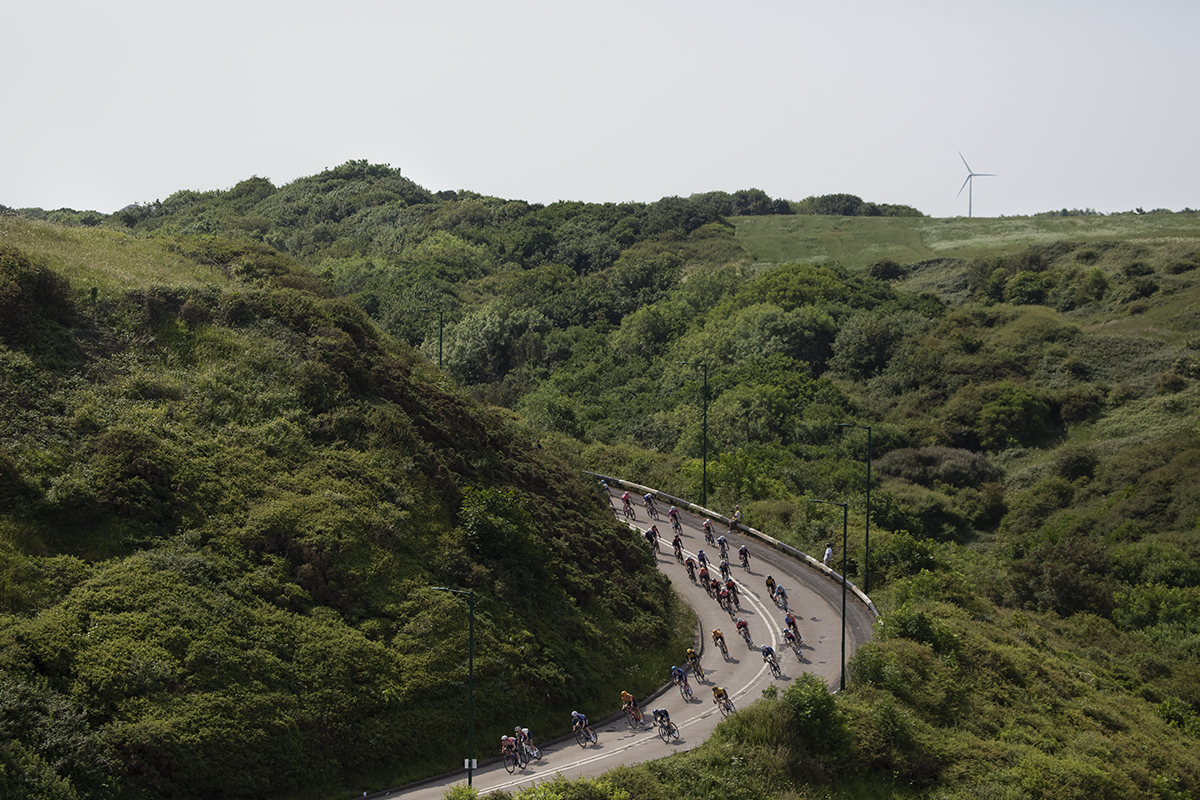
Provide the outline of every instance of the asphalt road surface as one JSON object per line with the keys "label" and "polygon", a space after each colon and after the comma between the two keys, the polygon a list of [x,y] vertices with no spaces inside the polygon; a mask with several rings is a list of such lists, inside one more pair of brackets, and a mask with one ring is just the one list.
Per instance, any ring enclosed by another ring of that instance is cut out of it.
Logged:
{"label": "asphalt road surface", "polygon": [[[679,594],[697,611],[701,629],[699,648],[705,679],[688,673],[694,698],[687,701],[673,685],[648,698],[638,698],[648,722],[633,729],[623,715],[607,717],[620,706],[617,696],[611,709],[578,709],[589,716],[598,741],[581,748],[573,736],[540,744],[543,757],[510,775],[496,757],[496,742],[476,742],[478,765],[471,782],[482,793],[504,789],[512,792],[560,774],[568,778],[597,775],[616,766],[635,764],[696,746],[707,738],[722,718],[712,699],[712,687],[723,686],[738,709],[754,701],[769,684],[783,689],[804,672],[816,673],[835,691],[841,686],[843,629],[841,615],[843,590],[840,578],[773,548],[747,533],[731,533],[723,520],[713,519],[713,535],[727,537],[731,574],[739,590],[740,610],[730,615],[698,585],[689,580],[685,567],[675,559],[671,543],[674,534],[667,518],[668,503],[658,502],[660,520],[650,520],[639,499],[635,504],[636,520],[631,523],[640,533],[654,523],[662,535],[657,560]],[[845,659],[870,637],[874,614],[853,592],[846,592]],[[440,800],[448,787],[466,782],[466,770],[445,777],[370,795],[374,798],[399,797],[414,800]],[[797,618],[803,642],[799,658],[783,642],[784,611],[770,600],[764,583],[768,573],[787,590],[789,606]],[[701,516],[680,507],[684,553],[695,558],[700,549],[714,558],[713,577],[719,577],[717,547],[705,542]],[[649,720],[651,709],[666,708],[679,729],[679,738],[664,743]],[[774,679],[757,648],[765,643],[774,647],[783,676]],[[711,643],[710,632],[716,627],[724,633],[728,649],[727,657]],[[735,617],[747,620],[753,647],[735,632]],[[738,550],[744,543],[750,550],[749,568],[739,565]],[[613,511],[621,518],[621,490],[612,489]],[[570,709],[563,709],[564,724],[569,720]]]}

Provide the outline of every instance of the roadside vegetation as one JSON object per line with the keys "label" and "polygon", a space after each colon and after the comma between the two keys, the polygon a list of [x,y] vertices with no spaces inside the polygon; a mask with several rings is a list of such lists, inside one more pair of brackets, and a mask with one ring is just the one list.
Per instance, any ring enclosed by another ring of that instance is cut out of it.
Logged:
{"label": "roadside vegetation", "polygon": [[[225,796],[303,796],[303,786],[383,786],[458,760],[462,733],[441,730],[429,763],[396,762],[402,719],[443,714],[462,695],[463,664],[429,647],[429,637],[454,625],[443,650],[462,653],[464,603],[429,586],[476,588],[485,620],[475,674],[492,698],[475,712],[497,727],[513,707],[539,709],[517,723],[552,731],[565,703],[599,702],[623,680],[657,682],[654,662],[691,633],[639,544],[610,523],[579,470],[604,471],[698,500],[706,455],[709,505],[724,514],[737,503],[752,526],[817,555],[829,540],[882,611],[874,640],[855,655],[845,693],[806,679],[741,711],[695,750],[586,781],[546,783],[520,797],[797,797],[1188,797],[1200,790],[1200,431],[1195,427],[1200,396],[1200,220],[1194,212],[942,220],[840,194],[788,203],[748,189],[636,204],[530,204],[462,192],[429,193],[390,168],[353,162],[280,188],[256,177],[224,192],[186,192],[106,217],[66,211],[2,217],[5,510],[0,526],[1,674],[42,727],[6,722],[5,775],[32,775],[70,796],[204,796],[185,778],[226,756],[194,745],[234,736],[247,786],[263,787],[302,752],[298,783]],[[73,719],[74,762],[46,743],[51,719]],[[202,690],[227,726],[207,733],[184,698]],[[848,550],[841,552],[841,518],[809,498],[851,503]],[[866,539],[867,433],[838,423],[872,427],[870,551]],[[268,760],[246,755],[284,743]]]}

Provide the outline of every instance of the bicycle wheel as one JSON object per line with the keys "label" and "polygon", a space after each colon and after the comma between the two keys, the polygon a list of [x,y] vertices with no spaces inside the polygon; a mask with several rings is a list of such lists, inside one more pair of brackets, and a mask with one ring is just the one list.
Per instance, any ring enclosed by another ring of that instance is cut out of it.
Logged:
{"label": "bicycle wheel", "polygon": [[665,742],[669,741],[670,737],[670,728],[665,724],[659,723],[657,733],[658,736]]}
{"label": "bicycle wheel", "polygon": [[701,681],[705,679],[705,673],[698,660],[694,660],[692,663],[693,670],[697,677]]}
{"label": "bicycle wheel", "polygon": [[532,759],[530,760],[541,760],[541,752],[539,748],[533,745],[529,746]]}
{"label": "bicycle wheel", "polygon": [[677,683],[677,684],[682,698],[687,699],[687,689],[686,684],[681,681]]}
{"label": "bicycle wheel", "polygon": [[769,664],[771,671],[773,675],[777,679],[781,677],[781,669],[776,661],[770,661]]}
{"label": "bicycle wheel", "polygon": [[718,641],[718,645],[724,657],[728,657],[728,652],[726,644],[723,639]]}
{"label": "bicycle wheel", "polygon": [[582,747],[586,747],[589,742],[589,738],[586,733],[581,727],[577,727],[575,731],[577,744]]}
{"label": "bicycle wheel", "polygon": [[678,739],[679,735],[679,731],[678,727],[675,723],[671,722],[669,726],[670,736],[675,739]]}
{"label": "bicycle wheel", "polygon": [[727,717],[733,710],[732,703],[727,699],[717,703],[722,717]]}
{"label": "bicycle wheel", "polygon": [[506,752],[503,758],[504,767],[510,774],[514,773],[517,767],[517,759],[514,754]]}

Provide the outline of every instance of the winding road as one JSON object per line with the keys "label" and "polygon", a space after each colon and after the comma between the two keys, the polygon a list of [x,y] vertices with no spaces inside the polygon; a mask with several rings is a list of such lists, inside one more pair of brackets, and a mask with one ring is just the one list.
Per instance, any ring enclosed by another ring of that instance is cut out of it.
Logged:
{"label": "winding road", "polygon": [[[842,669],[843,631],[841,616],[843,589],[840,576],[811,559],[752,530],[729,531],[728,521],[718,514],[657,493],[660,520],[650,520],[639,499],[649,488],[609,478],[610,498],[615,513],[622,518],[620,497],[626,487],[637,501],[635,526],[639,534],[654,523],[662,535],[657,563],[699,618],[699,645],[705,680],[688,674],[695,699],[685,700],[677,688],[668,684],[654,696],[638,699],[648,719],[653,708],[666,708],[679,728],[679,737],[665,744],[651,723],[633,730],[622,714],[602,720],[590,714],[599,741],[581,748],[573,736],[541,744],[542,759],[511,775],[495,760],[494,742],[476,742],[480,764],[473,774],[473,786],[482,793],[500,790],[515,791],[560,774],[568,778],[599,774],[615,767],[655,759],[704,742],[722,718],[712,699],[712,686],[725,687],[736,708],[752,703],[772,683],[782,689],[805,671],[821,676],[833,691],[839,689]],[[698,585],[689,580],[685,567],[675,559],[671,544],[673,534],[666,512],[673,501],[680,510],[684,553],[695,558],[701,549],[720,563],[716,547],[705,543],[702,524],[705,517],[712,519],[714,536],[724,535],[728,541],[732,577],[738,587],[741,610],[732,617]],[[846,591],[845,658],[871,636],[875,609],[856,590]],[[782,643],[783,611],[770,600],[764,584],[768,573],[787,591],[790,606],[798,621],[803,642],[800,659]],[[446,789],[466,782],[465,770],[446,776],[370,795],[374,798],[399,797],[414,800],[441,800]],[[774,679],[757,648],[769,643],[777,654],[783,675]],[[716,627],[723,631],[729,649],[726,657],[713,645],[708,633]],[[748,645],[735,631],[734,617],[745,618],[755,647]],[[737,553],[742,544],[750,550],[749,569],[740,566]]]}

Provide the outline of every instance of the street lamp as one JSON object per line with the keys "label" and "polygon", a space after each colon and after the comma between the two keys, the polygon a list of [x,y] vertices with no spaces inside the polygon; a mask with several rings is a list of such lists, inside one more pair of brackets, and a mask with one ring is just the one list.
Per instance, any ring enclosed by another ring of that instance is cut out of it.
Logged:
{"label": "street lamp", "polygon": [[[442,351],[444,320],[444,312],[441,310],[436,310],[439,318],[439,348],[438,352],[439,356],[438,360],[439,368],[440,370],[442,367]],[[430,308],[419,308],[420,311],[425,312],[431,312],[435,310]]]}
{"label": "street lamp", "polygon": [[841,573],[842,595],[842,609],[841,613],[842,621],[841,664],[841,683],[840,690],[844,690],[846,683],[845,673],[846,665],[846,595],[847,591],[846,574],[846,558],[848,527],[848,503],[819,500],[809,498],[808,502],[840,506],[843,511],[843,553]]}
{"label": "street lamp", "polygon": [[473,630],[475,593],[470,590],[462,590],[445,587],[430,587],[437,591],[441,591],[468,596],[469,616],[469,650],[468,673],[468,756],[464,764],[468,774],[468,786],[472,786],[472,777],[476,764],[473,748]]}
{"label": "street lamp", "polygon": [[[707,390],[707,367],[706,363],[699,364],[703,371],[703,392],[702,397],[703,401],[702,446],[702,487],[701,506],[707,508]],[[697,366],[688,362],[679,361],[678,364],[690,366]]]}
{"label": "street lamp", "polygon": [[869,541],[870,519],[871,463],[872,456],[871,437],[871,427],[850,423],[837,423],[839,429],[853,427],[865,429],[868,437],[867,456],[866,499],[866,520],[865,551],[863,569],[863,592],[869,595]]}

